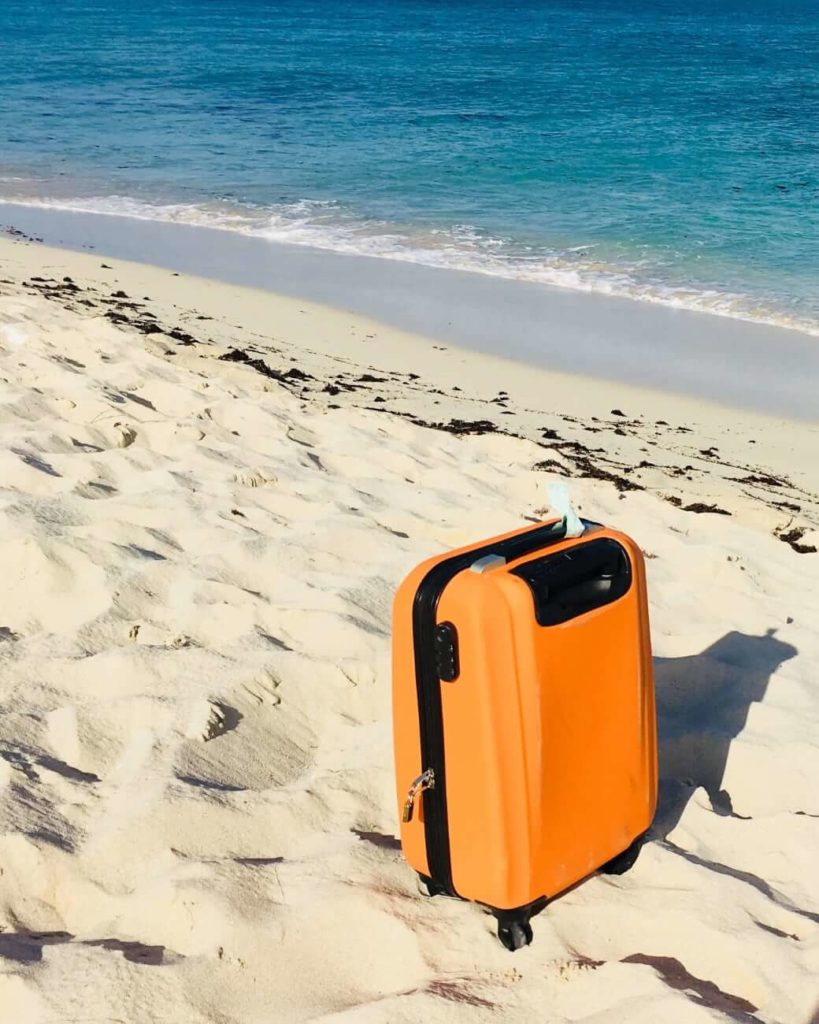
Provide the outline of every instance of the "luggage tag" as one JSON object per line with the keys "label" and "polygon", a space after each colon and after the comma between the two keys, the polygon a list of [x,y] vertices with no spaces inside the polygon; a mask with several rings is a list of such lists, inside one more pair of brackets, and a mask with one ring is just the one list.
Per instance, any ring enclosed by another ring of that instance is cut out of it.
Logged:
{"label": "luggage tag", "polygon": [[565,538],[571,538],[579,536],[585,531],[585,526],[577,514],[573,506],[568,486],[562,480],[549,485],[548,491],[550,508],[561,517],[565,526]]}

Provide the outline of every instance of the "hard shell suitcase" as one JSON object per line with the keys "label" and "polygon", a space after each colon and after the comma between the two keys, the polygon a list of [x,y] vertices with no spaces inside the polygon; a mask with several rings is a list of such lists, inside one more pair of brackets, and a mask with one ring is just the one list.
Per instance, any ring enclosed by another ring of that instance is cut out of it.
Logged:
{"label": "hard shell suitcase", "polygon": [[597,870],[623,871],[632,863],[655,812],[657,789],[656,720],[644,564],[639,547],[626,535],[589,522],[579,537],[567,538],[565,522],[557,521],[520,530],[433,558],[412,571],[396,592],[393,627],[393,704],[396,771],[403,852],[430,895],[447,894],[478,902],[495,912],[500,940],[511,950],[531,942],[530,917],[554,897]]}

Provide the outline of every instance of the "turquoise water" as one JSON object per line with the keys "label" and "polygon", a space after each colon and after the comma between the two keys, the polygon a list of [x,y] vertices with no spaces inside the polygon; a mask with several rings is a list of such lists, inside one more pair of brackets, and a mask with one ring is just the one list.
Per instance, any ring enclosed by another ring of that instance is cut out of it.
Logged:
{"label": "turquoise water", "polygon": [[819,0],[519,0],[286,0],[4,0],[0,6],[0,198],[207,224],[278,239],[598,290],[819,330]]}

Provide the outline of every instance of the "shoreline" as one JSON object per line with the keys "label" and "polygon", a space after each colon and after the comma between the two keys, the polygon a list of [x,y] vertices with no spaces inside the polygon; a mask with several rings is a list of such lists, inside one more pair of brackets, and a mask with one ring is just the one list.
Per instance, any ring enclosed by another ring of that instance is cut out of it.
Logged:
{"label": "shoreline", "polygon": [[322,304],[477,353],[501,357],[535,367],[702,399],[730,407],[819,423],[819,404],[811,381],[819,380],[819,339],[801,331],[628,299],[374,257],[343,254],[245,236],[227,231],[114,216],[2,204],[1,210],[8,211],[8,226],[61,248],[166,267],[172,270]]}
{"label": "shoreline", "polygon": [[796,549],[813,547],[819,539],[819,468],[813,455],[819,443],[819,424],[727,407],[719,402],[528,365],[502,356],[468,351],[346,310],[264,290],[205,279],[155,266],[0,237],[0,266],[12,271],[18,287],[41,295],[92,322],[104,318],[145,343],[154,354],[195,370],[234,361],[240,375],[255,367],[263,386],[285,386],[306,401],[327,409],[356,407],[393,415],[460,435],[489,434],[527,440],[546,472],[609,481],[622,494],[647,490],[678,508],[729,516],[787,540]]}
{"label": "shoreline", "polygon": [[[359,232],[352,223],[320,223],[296,217],[292,223],[269,208],[265,215],[260,208],[229,204],[157,203],[117,195],[59,200],[6,194],[0,197],[0,206],[50,213],[111,217],[120,220],[165,224],[170,227],[186,227],[262,241],[272,245],[389,261],[543,286],[557,290],[644,303],[668,309],[699,313],[791,331],[819,338],[819,317],[804,318],[797,311],[759,304],[759,297],[746,292],[735,282],[733,290],[721,290],[719,285],[673,283],[650,278],[641,281],[634,267],[592,261],[586,266],[565,260],[549,263],[521,253],[498,253],[473,247],[459,248],[456,237],[435,247],[425,231],[415,240],[407,227]],[[566,247],[566,255],[595,247]]]}

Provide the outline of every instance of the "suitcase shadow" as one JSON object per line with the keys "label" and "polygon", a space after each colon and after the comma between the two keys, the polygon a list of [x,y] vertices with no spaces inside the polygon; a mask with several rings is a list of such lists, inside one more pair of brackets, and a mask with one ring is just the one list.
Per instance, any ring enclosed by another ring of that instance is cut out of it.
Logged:
{"label": "suitcase shadow", "polygon": [[731,797],[722,784],[731,743],[745,728],[751,703],[763,700],[771,677],[780,665],[798,653],[795,647],[776,638],[772,629],[760,637],[731,631],[699,654],[680,658],[654,658],[658,724],[660,793],[652,836],[664,839],[677,825],[695,788],[702,787],[707,791],[713,810],[722,815],[734,815]]}

